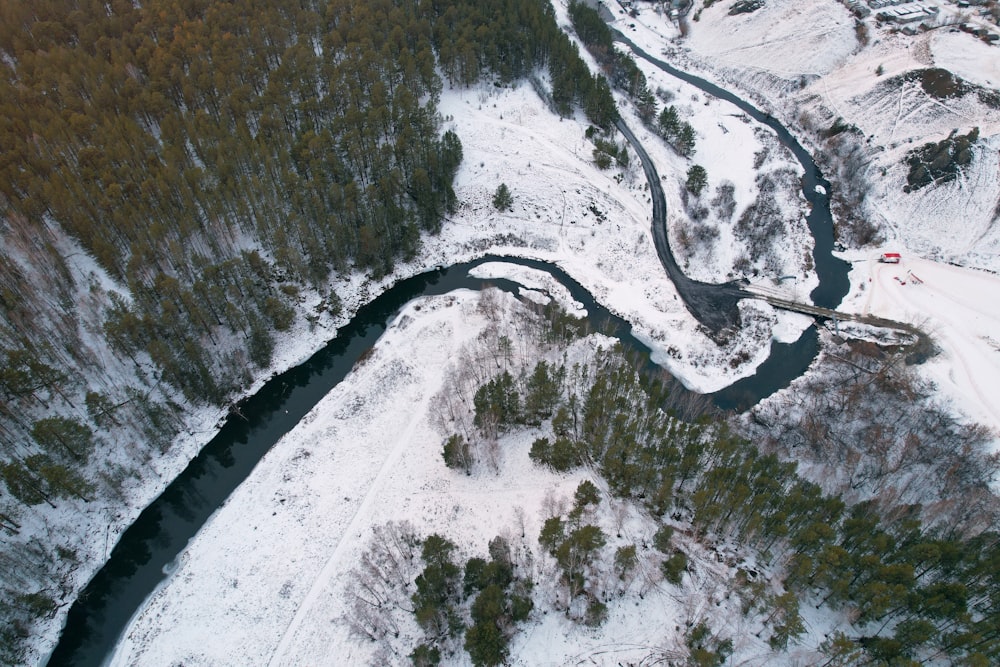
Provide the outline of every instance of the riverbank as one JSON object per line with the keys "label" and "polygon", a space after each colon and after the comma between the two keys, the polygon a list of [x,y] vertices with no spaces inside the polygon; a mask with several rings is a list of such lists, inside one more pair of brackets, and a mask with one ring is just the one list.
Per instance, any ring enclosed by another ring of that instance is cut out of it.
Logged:
{"label": "riverbank", "polygon": [[[446,468],[440,453],[441,433],[434,425],[433,403],[449,375],[458,371],[462,359],[491,326],[475,292],[461,291],[438,297],[421,298],[404,309],[364,362],[272,449],[178,559],[173,577],[142,606],[115,652],[111,665],[223,664],[288,665],[313,664],[367,664],[373,657],[374,644],[353,640],[349,625],[350,603],[343,594],[374,527],[391,520],[411,522],[421,534],[436,531],[460,542],[463,549],[484,544],[496,534],[516,527],[515,511],[523,513],[527,535],[538,534],[538,516],[545,494],[570,494],[583,475],[554,475],[531,464],[526,454],[531,440],[502,444],[494,473],[488,464],[470,476]],[[517,304],[507,295],[501,295],[495,305],[504,315],[503,332],[516,320]],[[570,355],[586,354],[602,341],[599,335]],[[514,340],[514,357],[519,357],[526,341]]]}
{"label": "riverbank", "polygon": [[[398,614],[399,633],[378,643],[356,637],[352,629],[357,615],[347,590],[359,581],[356,570],[374,528],[390,521],[407,521],[421,535],[437,532],[456,542],[463,558],[484,553],[486,542],[499,533],[519,552],[536,549],[535,538],[553,503],[567,503],[580,480],[602,481],[584,470],[558,475],[531,464],[527,454],[536,431],[501,438],[492,457],[468,475],[445,467],[440,448],[448,427],[434,407],[447,377],[468,365],[466,357],[483,336],[512,335],[514,364],[531,355],[531,343],[516,337],[517,307],[507,294],[483,307],[477,294],[458,292],[414,301],[396,319],[364,362],[273,448],[176,561],[170,578],[142,607],[119,644],[111,664],[264,664],[273,665],[406,664],[406,652],[420,641],[420,631],[410,615]],[[535,614],[512,642],[512,665],[568,664],[584,656],[598,665],[636,662],[681,640],[676,633],[677,621],[711,614],[713,630],[733,639],[739,661],[774,661],[774,649],[754,634],[740,608],[741,597],[726,594],[738,569],[696,541],[682,538],[690,569],[679,592],[663,584],[656,571],[643,572],[624,586],[624,593],[607,600],[608,620],[597,630],[582,626],[557,613]],[[604,499],[591,518],[609,537],[648,545],[658,523],[626,504]],[[853,630],[848,617],[809,605],[802,606],[808,629],[781,658],[813,665],[821,660],[816,648],[830,632]],[[523,281],[536,301],[545,301],[549,293],[569,309],[579,311],[565,291],[535,271],[492,262],[475,271],[478,275]],[[551,602],[557,594],[550,562],[541,554],[523,571],[537,582],[537,599]],[[599,336],[581,342],[553,361],[579,362],[608,341]],[[767,566],[742,560],[737,567],[755,569]],[[492,308],[502,314],[490,320]]]}

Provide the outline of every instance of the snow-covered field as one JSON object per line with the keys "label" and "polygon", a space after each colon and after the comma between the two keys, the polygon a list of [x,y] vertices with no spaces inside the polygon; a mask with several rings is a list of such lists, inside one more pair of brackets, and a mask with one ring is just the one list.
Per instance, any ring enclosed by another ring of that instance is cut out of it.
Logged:
{"label": "snow-covered field", "polygon": [[411,302],[381,339],[372,355],[345,381],[324,398],[306,418],[268,454],[178,560],[177,571],[134,620],[112,664],[128,665],[309,664],[357,664],[368,648],[343,638],[330,644],[329,635],[342,627],[331,623],[344,613],[342,594],[345,574],[356,565],[372,525],[408,516],[421,528],[461,533],[471,544],[484,544],[503,526],[512,526],[515,506],[535,507],[546,485],[573,480],[547,480],[531,469],[524,451],[504,478],[471,478],[448,471],[440,455],[441,437],[428,422],[428,401],[441,387],[445,370],[484,325],[475,308],[477,295],[468,291]]}
{"label": "snow-covered field", "polygon": [[[347,636],[341,590],[373,524],[406,517],[424,532],[443,530],[470,553],[482,553],[488,538],[516,526],[515,508],[523,508],[529,540],[537,536],[545,494],[569,494],[581,477],[549,475],[529,466],[526,440],[506,444],[500,474],[467,478],[446,470],[440,456],[441,435],[428,422],[427,406],[452,355],[483,326],[470,294],[458,293],[410,304],[367,361],[276,446],[178,559],[176,570],[131,622],[113,664],[357,664],[371,652]],[[840,115],[872,137],[870,214],[887,232],[885,247],[853,252],[852,290],[842,308],[924,325],[943,353],[921,367],[953,401],[957,412],[1000,430],[1000,279],[993,273],[945,265],[944,258],[1000,271],[1000,236],[993,213],[1000,196],[1000,113],[970,101],[930,101],[911,85],[887,91],[881,83],[906,69],[934,64],[954,69],[972,83],[997,86],[997,49],[973,44],[970,35],[938,31],[915,39],[878,32],[868,48],[855,43],[853,19],[834,1],[769,0],[765,11],[729,18],[722,2],[703,12],[686,43],[676,42],[677,30],[649,9],[621,24],[633,40],[654,54],[667,50],[720,85],[737,85],[812,143],[798,124],[802,112],[825,118]],[[556,261],[607,306],[629,320],[675,374],[692,388],[710,392],[748,373],[766,356],[771,336],[794,339],[804,320],[752,304],[754,330],[720,349],[698,331],[659,264],[649,236],[650,206],[637,157],[625,172],[594,168],[583,123],[551,115],[528,85],[510,91],[486,87],[444,93],[440,113],[463,140],[464,160],[455,185],[462,208],[437,238],[427,238],[418,263],[399,267],[395,278],[490,250]],[[585,632],[552,615],[534,620],[512,647],[521,664],[565,664],[584,657],[602,665],[642,656],[649,636],[669,636],[675,623],[708,599],[688,581],[684,601],[660,594],[638,608],[613,607],[603,630]],[[754,154],[765,148],[768,139],[723,104],[646,70],[653,88],[666,87],[699,134],[695,162],[707,168],[710,190],[726,179],[736,184],[737,215],[755,196]],[[972,171],[948,186],[904,195],[901,158],[910,145],[940,139],[956,126],[966,133],[974,120],[984,138]],[[689,164],[644,132],[625,106],[626,118],[658,164],[674,229],[684,223],[679,187]],[[698,279],[725,280],[739,249],[722,225],[718,241],[686,269]],[[303,361],[341,322],[321,319],[318,331],[302,326],[276,350],[276,369]],[[807,248],[800,202],[788,198],[788,242],[778,252],[790,263]],[[160,472],[167,480],[208,437],[218,415],[208,415]],[[356,277],[342,295],[347,314],[385,287],[391,278],[376,284]],[[498,214],[490,202],[498,184],[506,183],[516,197],[513,212]],[[532,290],[559,294],[544,278],[519,271],[515,277]],[[904,263],[893,267],[870,261],[884,249],[904,252]],[[769,169],[798,167],[775,150]],[[815,279],[806,272],[796,290],[807,294]],[[816,637],[830,620],[815,618],[811,630]],[[745,657],[754,656],[754,640],[746,638]],[[635,518],[636,535],[649,528]]]}
{"label": "snow-covered field", "polygon": [[[634,324],[635,333],[654,349],[654,356],[690,388],[709,393],[751,373],[766,358],[772,336],[795,326],[796,319],[747,305],[749,327],[721,349],[699,331],[658,261],[650,236],[651,204],[637,156],[626,170],[598,170],[591,161],[593,144],[584,138],[585,124],[552,115],[528,84],[513,90],[480,89],[445,92],[440,105],[448,124],[463,138],[464,160],[456,180],[456,191],[461,202],[459,213],[445,225],[440,237],[425,242],[429,263],[448,263],[482,249],[543,259],[558,264],[594,294],[598,301]],[[736,183],[738,212],[756,195],[752,154],[764,149],[764,142],[726,105],[700,97],[697,104],[691,101],[692,122],[699,131],[699,150],[693,160],[707,166],[710,189],[723,179]],[[679,190],[689,163],[674,156],[661,140],[641,129],[637,118],[628,119],[660,168],[671,217],[683,219]],[[499,183],[507,183],[516,198],[512,212],[499,214],[492,205],[492,195]],[[719,127],[731,127],[741,149],[751,153],[745,160],[732,161],[720,144],[726,131]],[[719,281],[731,278],[732,243],[717,243],[714,263],[725,270]],[[804,251],[802,236],[774,250],[791,267]],[[804,230],[802,203],[792,194],[787,197],[788,218]],[[796,167],[790,156],[771,149],[772,157],[763,170]],[[692,261],[691,268],[696,277],[711,278]],[[804,274],[803,284],[815,283],[814,275]]]}
{"label": "snow-covered field", "polygon": [[852,276],[859,287],[843,310],[876,315],[914,324],[929,334],[942,352],[924,364],[922,371],[935,380],[940,391],[953,402],[954,409],[1000,433],[1000,301],[994,296],[1000,294],[1000,275],[964,268],[914,257],[904,257],[899,264],[883,264],[871,259],[856,260]]}

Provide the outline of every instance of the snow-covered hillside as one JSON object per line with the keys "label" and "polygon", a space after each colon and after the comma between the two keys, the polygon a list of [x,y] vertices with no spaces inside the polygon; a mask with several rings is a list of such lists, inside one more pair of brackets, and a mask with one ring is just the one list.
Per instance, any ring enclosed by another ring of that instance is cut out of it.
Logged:
{"label": "snow-covered hillside", "polygon": [[[758,12],[729,16],[729,3],[717,2],[697,13],[698,21],[689,20],[690,35],[683,39],[678,28],[648,3],[637,3],[639,18],[626,17],[618,7],[618,27],[651,53],[665,53],[682,68],[689,68],[755,99],[797,133],[803,142],[812,145],[818,162],[829,167],[837,160],[821,137],[839,117],[845,125],[858,128],[858,142],[865,154],[861,177],[870,189],[862,213],[884,231],[886,243],[931,258],[1000,271],[1000,227],[996,224],[1000,194],[1000,113],[994,92],[1000,82],[998,49],[949,24],[918,35],[904,35],[890,26],[877,27],[872,16],[859,28],[845,6],[831,0],[803,3],[792,0],[769,0]],[[904,194],[907,173],[902,161],[910,150],[926,142],[941,140],[954,130],[964,133],[977,126],[981,137],[972,166],[951,183]],[[943,98],[927,94],[918,79],[905,74],[929,68],[944,68],[968,83],[966,93]]]}

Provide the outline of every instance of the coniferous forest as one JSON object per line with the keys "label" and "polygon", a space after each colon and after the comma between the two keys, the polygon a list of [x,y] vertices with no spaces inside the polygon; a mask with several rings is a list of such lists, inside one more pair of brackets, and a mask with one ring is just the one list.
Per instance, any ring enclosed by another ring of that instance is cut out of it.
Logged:
{"label": "coniferous forest", "polygon": [[[596,127],[610,128],[617,114],[606,81],[593,77],[544,0],[348,0],[279,2],[275,0],[111,0],[1,0],[0,5],[0,105],[0,372],[0,527],[7,535],[1,577],[4,590],[3,661],[18,662],[23,639],[71,595],[60,574],[80,566],[64,535],[28,539],[26,525],[45,524],[45,508],[106,498],[123,503],[123,480],[143,473],[110,460],[146,461],[163,453],[184,425],[184,404],[227,405],[271,362],[275,337],[294,324],[302,290],[320,290],[326,310],[338,313],[337,277],[356,270],[380,277],[419,251],[421,235],[436,232],[457,201],[451,184],[462,159],[461,138],[444,130],[436,106],[444,85],[465,86],[484,81],[506,86],[539,71],[550,78],[553,106],[565,116],[582,110]],[[94,277],[80,285],[81,265]]]}

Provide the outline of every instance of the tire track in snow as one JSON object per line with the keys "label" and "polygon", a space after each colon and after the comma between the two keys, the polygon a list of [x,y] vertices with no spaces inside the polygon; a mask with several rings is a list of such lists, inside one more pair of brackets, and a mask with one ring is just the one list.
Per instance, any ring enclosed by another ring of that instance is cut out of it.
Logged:
{"label": "tire track in snow", "polygon": [[[987,170],[981,164],[986,158],[986,147],[976,146],[977,154],[974,159],[974,163],[969,171],[974,178],[967,189],[968,195],[964,213],[967,219],[974,219],[974,216],[969,215],[968,211],[973,208],[975,193],[979,188],[987,187],[998,174],[986,174]],[[984,219],[983,227],[967,245],[964,249],[965,254],[975,250],[986,238],[993,229],[1000,216],[1000,199],[998,199],[994,208],[994,213],[990,219]],[[963,170],[962,174],[964,178],[968,174]]]}
{"label": "tire track in snow", "polygon": [[903,102],[905,90],[905,85],[900,86],[897,112],[888,136],[888,137],[884,143],[891,144],[893,140],[899,123],[903,113]]}
{"label": "tire track in snow", "polygon": [[338,539],[330,556],[313,582],[267,663],[269,667],[280,665],[309,612],[326,589],[330,579],[336,568],[347,545],[354,540],[345,538],[356,533],[362,523],[366,521],[386,479],[395,469],[404,452],[409,448],[414,432],[426,415],[430,398],[436,391],[423,391],[423,398],[413,406],[413,415],[404,431],[398,438],[396,445],[384,461],[349,523]]}

